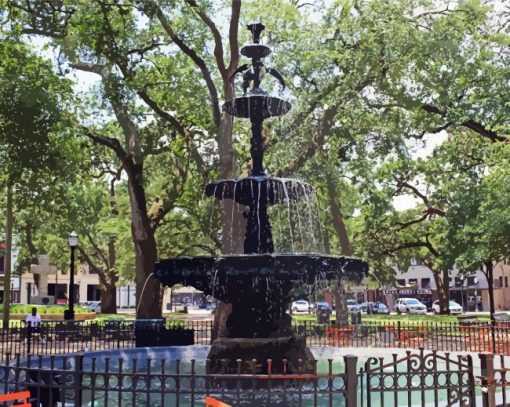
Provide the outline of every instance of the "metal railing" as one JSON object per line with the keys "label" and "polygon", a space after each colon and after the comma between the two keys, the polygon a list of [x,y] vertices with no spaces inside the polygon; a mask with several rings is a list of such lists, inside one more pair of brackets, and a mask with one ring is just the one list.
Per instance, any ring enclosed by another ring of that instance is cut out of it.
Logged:
{"label": "metal railing", "polygon": [[[463,356],[422,350],[396,353],[390,356],[372,357],[360,362],[357,356],[348,355],[339,360],[317,361],[307,371],[303,362],[294,372],[276,372],[271,369],[274,361],[237,360],[237,373],[208,373],[209,360],[144,359],[140,354],[123,352],[115,355],[88,355],[84,353],[66,356],[10,356],[4,363],[0,363],[0,393],[12,393],[29,390],[31,404],[40,406],[69,405],[94,407],[105,406],[172,406],[187,407],[203,405],[207,395],[230,405],[302,407],[332,406],[361,407],[379,405],[440,406],[476,406],[493,407],[506,404],[507,370],[503,357],[495,359],[493,354],[483,353]],[[279,366],[286,366],[285,361],[280,361]]]}
{"label": "metal railing", "polygon": [[[82,321],[78,322],[60,321],[44,322],[37,331],[26,328],[23,323],[0,329],[0,359],[8,353],[26,355],[45,355],[69,353],[87,350],[101,350],[127,348],[138,346],[151,346],[157,338],[162,345],[210,344],[213,325],[212,321],[175,321],[120,320],[98,322]],[[313,321],[298,321],[293,323],[293,329],[296,335],[305,338],[308,346],[369,347],[402,348],[413,349],[424,348],[429,350],[463,352],[491,352],[502,355],[510,355],[510,327],[505,324],[492,325],[487,322],[471,324],[452,322],[366,322],[341,328],[327,324],[318,324]]]}
{"label": "metal railing", "polygon": [[[328,361],[327,368],[324,373],[303,371],[271,373],[271,361],[238,361],[239,371],[234,374],[207,374],[207,360],[205,365],[195,360],[186,361],[174,360],[141,360],[88,357],[81,354],[67,357],[45,356],[24,359],[17,356],[0,366],[0,392],[7,393],[30,390],[32,405],[52,406],[56,404],[82,406],[186,406],[203,405],[206,396],[211,396],[230,404],[254,403],[258,406],[323,406],[344,405],[348,407],[357,407],[358,376],[356,370],[357,356],[344,356],[343,361],[344,370],[339,368],[339,364]],[[253,366],[253,372],[242,372],[240,367],[246,364]],[[265,364],[266,374],[257,373],[261,364]]]}

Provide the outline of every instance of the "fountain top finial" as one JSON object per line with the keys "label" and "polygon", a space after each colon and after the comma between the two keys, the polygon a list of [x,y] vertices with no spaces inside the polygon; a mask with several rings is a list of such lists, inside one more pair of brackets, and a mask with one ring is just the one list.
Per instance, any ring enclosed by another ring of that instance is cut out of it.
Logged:
{"label": "fountain top finial", "polygon": [[266,73],[274,77],[280,84],[283,91],[285,88],[285,82],[282,76],[276,69],[268,67],[263,64],[262,59],[271,54],[271,50],[268,46],[261,44],[261,40],[260,36],[266,27],[263,23],[257,22],[246,25],[247,29],[251,32],[253,39],[253,43],[244,46],[241,50],[242,55],[251,59],[251,64],[245,64],[240,66],[234,73],[231,78],[232,81],[236,75],[242,73],[243,80],[242,84],[243,92],[243,96],[226,102],[224,108],[228,113],[236,117],[251,118],[254,116],[262,115],[263,119],[270,117],[279,116],[288,112],[291,107],[290,103],[279,98],[270,96],[260,87],[261,83],[261,74]]}
{"label": "fountain top finial", "polygon": [[255,22],[257,23],[252,23],[247,25],[248,30],[252,33],[253,41],[254,43],[259,44],[260,42],[260,35],[262,32],[266,27],[263,23],[259,22]]}

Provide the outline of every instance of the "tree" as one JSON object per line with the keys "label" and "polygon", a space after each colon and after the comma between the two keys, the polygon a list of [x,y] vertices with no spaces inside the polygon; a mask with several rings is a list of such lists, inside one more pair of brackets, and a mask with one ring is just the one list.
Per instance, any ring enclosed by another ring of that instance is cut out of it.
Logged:
{"label": "tree", "polygon": [[8,323],[9,317],[11,259],[11,247],[15,209],[25,207],[36,202],[40,204],[48,201],[56,189],[53,185],[55,179],[71,174],[66,156],[74,147],[65,141],[64,116],[60,114],[61,107],[67,100],[70,88],[68,83],[55,75],[50,65],[30,52],[28,48],[17,38],[0,33],[2,39],[0,46],[0,157],[1,163],[0,182],[6,191],[6,238],[7,246],[5,255],[8,260],[4,280],[4,293],[3,322],[5,327]]}
{"label": "tree", "polygon": [[[230,80],[239,60],[237,37],[240,1],[233,0],[229,40],[231,59],[228,65],[224,62],[222,38],[218,30],[203,8],[191,0],[177,9],[186,19],[178,17],[172,22],[167,16],[168,9],[179,15],[170,5],[147,1],[112,4],[98,0],[73,8],[72,2],[55,7],[48,3],[32,8],[15,1],[9,2],[11,22],[22,32],[47,36],[53,39],[69,62],[71,68],[98,74],[101,78],[104,95],[117,121],[123,137],[98,134],[94,126],[81,127],[81,133],[96,143],[110,148],[121,162],[127,175],[131,209],[132,232],[135,249],[137,292],[139,297],[147,279],[147,290],[158,293],[159,285],[155,279],[149,279],[158,254],[154,234],[163,219],[173,208],[173,197],[161,199],[162,207],[153,218],[149,217],[145,183],[144,165],[148,157],[156,153],[154,148],[170,139],[183,141],[197,171],[205,178],[208,171],[203,158],[197,149],[195,138],[209,132],[218,143],[220,172],[223,177],[232,177],[234,169],[234,150],[232,146],[232,120],[220,109],[216,78],[220,83],[225,98],[232,98]],[[135,97],[151,109],[161,133],[148,135],[136,120],[148,110],[130,102]],[[144,317],[160,315],[158,294],[154,302],[140,301],[139,316]],[[205,42],[204,32],[213,34],[215,45],[213,60],[200,55]],[[206,83],[207,94],[183,73],[196,71]],[[184,23],[198,40],[190,43],[177,34]],[[183,85],[196,88],[189,98],[171,97]],[[202,106],[209,96],[210,114],[190,106]],[[178,56],[173,51],[165,55],[160,49],[170,45],[178,48]],[[140,12],[150,18],[149,28],[145,28],[140,21]],[[168,72],[176,88],[168,87]],[[219,74],[215,79],[211,73],[212,68]],[[225,247],[224,252],[232,252],[232,248]],[[196,15],[200,22],[191,18]],[[176,191],[183,191],[180,185]],[[48,25],[48,20],[56,23]]]}
{"label": "tree", "polygon": [[468,271],[481,270],[485,275],[489,285],[491,319],[495,310],[493,294],[493,269],[495,264],[510,257],[510,245],[508,238],[510,231],[510,197],[509,168],[510,150],[508,144],[500,143],[482,143],[478,147],[478,156],[472,157],[472,166],[467,170],[474,175],[472,182],[457,190],[451,196],[452,207],[447,216],[449,222],[451,226],[447,234],[448,242],[448,262]]}

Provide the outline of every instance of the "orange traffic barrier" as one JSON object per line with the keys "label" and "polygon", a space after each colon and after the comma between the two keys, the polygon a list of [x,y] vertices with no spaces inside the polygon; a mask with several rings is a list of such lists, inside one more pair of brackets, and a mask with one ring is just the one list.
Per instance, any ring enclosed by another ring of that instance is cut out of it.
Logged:
{"label": "orange traffic barrier", "polygon": [[233,407],[229,405],[213,398],[208,396],[206,396],[205,401],[205,407]]}
{"label": "orange traffic barrier", "polygon": [[12,406],[21,407],[31,407],[31,404],[29,403],[30,393],[29,391],[22,391],[24,392],[19,392],[15,393],[7,394],[0,395],[0,402],[17,401],[21,402],[23,404],[15,404]]}

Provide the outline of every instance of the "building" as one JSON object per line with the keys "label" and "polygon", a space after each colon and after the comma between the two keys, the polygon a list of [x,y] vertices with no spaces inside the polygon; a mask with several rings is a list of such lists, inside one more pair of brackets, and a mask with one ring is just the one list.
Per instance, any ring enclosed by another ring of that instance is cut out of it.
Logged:
{"label": "building", "polygon": [[[436,283],[432,271],[424,265],[417,264],[410,267],[406,272],[397,271],[395,276],[396,286],[382,290],[383,300],[393,310],[396,299],[404,297],[411,297],[419,299],[428,306],[438,299]],[[480,271],[464,274],[456,268],[449,272],[449,295],[450,299],[462,305],[465,311],[473,311],[477,310],[489,311],[489,284],[484,274]],[[510,310],[510,289],[509,284],[510,266],[504,263],[498,263],[494,269],[493,287],[495,310]]]}
{"label": "building", "polygon": [[[14,299],[17,292],[21,294],[20,302],[24,304],[50,304],[67,303],[70,276],[69,273],[65,273],[50,264],[48,256],[41,255],[37,265],[32,265],[29,272],[24,273],[20,276],[12,277],[11,291]],[[87,301],[100,301],[101,297],[99,275],[85,264],[80,264],[77,268],[74,278],[75,288],[75,304]],[[136,305],[136,284],[124,284],[116,288],[116,302],[117,308],[134,308]],[[163,298],[163,304],[170,304],[171,300],[171,290],[165,287]],[[38,284],[35,283],[37,278]]]}
{"label": "building", "polygon": [[[6,246],[5,241],[0,241],[0,305],[3,301],[4,291],[5,260],[5,252]],[[19,276],[11,274],[10,284],[11,302],[14,303],[19,303],[20,298],[19,285]],[[14,244],[13,246],[11,256],[11,271],[15,268],[17,260],[18,249]]]}
{"label": "building", "polygon": [[182,305],[183,306],[189,306],[197,308],[204,306],[206,303],[206,298],[205,294],[201,291],[191,286],[186,286],[175,289],[172,293],[171,302],[173,307]]}

